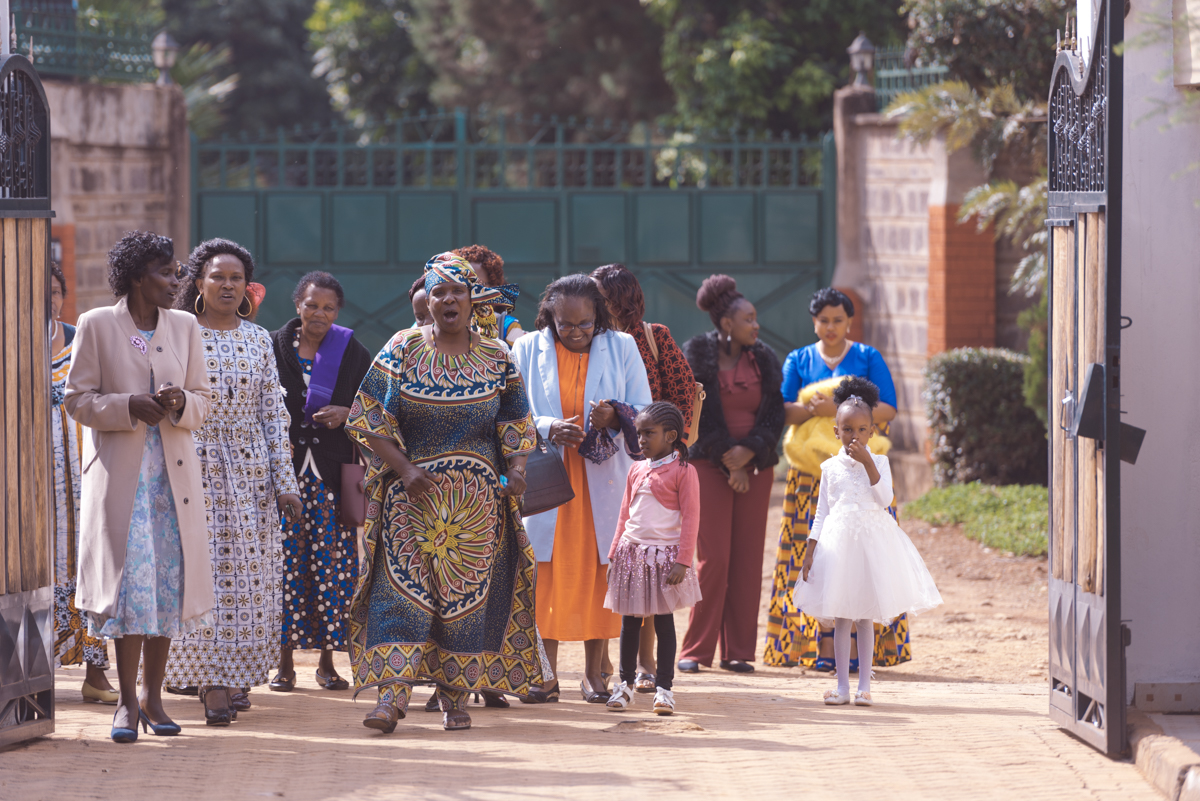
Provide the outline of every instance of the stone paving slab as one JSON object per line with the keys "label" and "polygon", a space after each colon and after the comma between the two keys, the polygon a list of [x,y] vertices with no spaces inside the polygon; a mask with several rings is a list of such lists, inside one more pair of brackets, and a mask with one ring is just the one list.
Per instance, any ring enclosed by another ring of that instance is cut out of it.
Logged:
{"label": "stone paving slab", "polygon": [[[443,732],[439,716],[419,709],[429,690],[417,690],[412,712],[392,735],[383,736],[360,725],[373,701],[316,689],[308,654],[298,654],[299,688],[289,695],[254,690],[254,708],[227,729],[205,727],[197,700],[169,696],[168,711],[185,727],[181,737],[142,735],[135,745],[116,745],[107,739],[112,708],[80,704],[81,670],[59,671],[57,734],[0,753],[0,799],[288,798],[292,799],[503,798],[639,799],[648,798],[954,799],[1159,801],[1162,797],[1129,761],[1112,761],[1055,727],[1048,718],[1045,685],[889,681],[882,670],[874,687],[878,707],[825,707],[820,700],[830,678],[770,667],[746,676],[714,671],[680,677],[675,684],[680,714],[658,719],[649,712],[652,696],[638,695],[634,711],[613,713],[567,692],[562,703],[494,710],[471,707],[475,726],[468,732]],[[578,686],[578,676],[566,672],[562,687]]]}

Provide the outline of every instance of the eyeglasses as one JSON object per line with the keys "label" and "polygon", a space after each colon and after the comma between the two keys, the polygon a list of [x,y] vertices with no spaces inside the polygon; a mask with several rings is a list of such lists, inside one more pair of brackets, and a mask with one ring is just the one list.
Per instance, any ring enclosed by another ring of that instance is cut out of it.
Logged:
{"label": "eyeglasses", "polygon": [[584,332],[593,330],[595,324],[594,320],[585,322],[575,325],[576,324],[563,323],[556,320],[555,325],[556,329],[561,333],[569,333],[577,329]]}

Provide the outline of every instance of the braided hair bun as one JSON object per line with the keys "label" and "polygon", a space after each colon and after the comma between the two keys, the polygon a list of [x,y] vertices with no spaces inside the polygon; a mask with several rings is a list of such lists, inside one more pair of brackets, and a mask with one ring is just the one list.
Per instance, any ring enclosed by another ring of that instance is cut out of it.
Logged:
{"label": "braided hair bun", "polygon": [[719,328],[721,319],[727,316],[732,307],[744,297],[738,290],[735,279],[725,274],[715,274],[705,279],[698,291],[696,301],[698,308],[709,313],[714,326]]}
{"label": "braided hair bun", "polygon": [[833,400],[839,408],[848,401],[853,398],[863,401],[872,410],[879,402],[879,390],[877,386],[866,378],[858,376],[849,376],[833,391]]}

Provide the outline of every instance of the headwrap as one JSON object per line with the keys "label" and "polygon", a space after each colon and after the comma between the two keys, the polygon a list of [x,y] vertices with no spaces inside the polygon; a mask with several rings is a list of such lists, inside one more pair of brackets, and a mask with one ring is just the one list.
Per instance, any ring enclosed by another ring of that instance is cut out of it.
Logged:
{"label": "headwrap", "polygon": [[451,252],[445,252],[433,257],[425,266],[425,289],[428,294],[436,284],[448,282],[463,284],[469,287],[471,298],[474,328],[483,336],[495,339],[499,338],[499,325],[495,312],[497,308],[504,310],[513,308],[520,291],[517,284],[507,284],[500,287],[490,287],[480,284],[474,270],[466,260]]}

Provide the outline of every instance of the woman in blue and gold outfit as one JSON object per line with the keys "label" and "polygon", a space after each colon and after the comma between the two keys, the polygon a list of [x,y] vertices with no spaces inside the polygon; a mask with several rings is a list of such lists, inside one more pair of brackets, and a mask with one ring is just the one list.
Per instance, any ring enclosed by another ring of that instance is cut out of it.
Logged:
{"label": "woman in blue and gold outfit", "polygon": [[[878,349],[846,338],[855,309],[851,298],[834,288],[823,288],[813,295],[809,308],[818,342],[791,352],[784,363],[782,388],[788,425],[796,426],[815,416],[833,417],[836,411],[831,390],[828,394],[816,393],[808,403],[799,403],[802,388],[836,377],[859,376],[867,378],[880,388],[880,401],[874,410],[874,421],[882,433],[887,433],[887,424],[895,417],[897,398],[892,376]],[[801,568],[820,484],[820,477],[791,466],[788,475],[763,659],[766,665],[787,666],[802,665],[828,671],[834,670],[832,628],[822,629],[816,620],[795,607],[791,597]],[[876,625],[873,665],[890,666],[911,660],[906,614],[887,626]],[[857,658],[851,660],[850,670],[855,670]]]}
{"label": "woman in blue and gold outfit", "polygon": [[447,252],[426,264],[426,284],[433,324],[398,332],[380,352],[358,391],[346,427],[347,432],[375,455],[368,469],[364,567],[350,609],[350,653],[357,694],[370,688],[378,691],[378,703],[363,725],[389,733],[406,714],[414,681],[435,681],[446,730],[471,727],[465,704],[470,691],[488,690],[522,696],[544,681],[535,625],[535,558],[517,511],[516,498],[525,490],[524,463],[536,444],[536,431],[521,376],[502,345],[470,329],[475,308],[495,301],[492,289],[480,286],[469,263]]}

